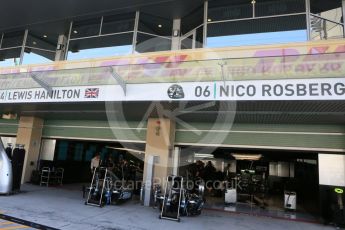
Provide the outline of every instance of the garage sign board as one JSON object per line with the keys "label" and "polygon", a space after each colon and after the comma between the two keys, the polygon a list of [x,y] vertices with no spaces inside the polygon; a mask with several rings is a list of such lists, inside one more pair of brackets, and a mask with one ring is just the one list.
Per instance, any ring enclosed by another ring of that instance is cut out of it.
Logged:
{"label": "garage sign board", "polygon": [[69,102],[126,101],[226,101],[269,101],[280,100],[285,101],[294,100],[345,100],[345,78],[326,78],[322,79],[304,79],[282,80],[232,81],[196,82],[164,83],[136,84],[127,84],[126,95],[122,88],[118,85],[83,86],[73,87],[55,87],[49,92],[43,88],[22,89],[0,90],[0,103],[34,103],[57,102]]}

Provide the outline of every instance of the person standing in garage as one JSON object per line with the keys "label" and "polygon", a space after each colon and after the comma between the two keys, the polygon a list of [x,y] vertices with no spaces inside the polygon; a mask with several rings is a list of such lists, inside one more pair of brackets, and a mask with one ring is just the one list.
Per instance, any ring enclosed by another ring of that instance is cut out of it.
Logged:
{"label": "person standing in garage", "polygon": [[90,167],[91,171],[91,173],[93,173],[95,168],[98,168],[100,165],[100,160],[101,162],[100,158],[100,154],[98,151],[93,158],[92,158]]}

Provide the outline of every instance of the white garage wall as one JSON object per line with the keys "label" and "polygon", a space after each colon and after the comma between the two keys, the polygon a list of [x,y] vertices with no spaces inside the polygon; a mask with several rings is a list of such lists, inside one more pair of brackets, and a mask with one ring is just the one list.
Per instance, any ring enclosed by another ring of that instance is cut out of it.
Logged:
{"label": "white garage wall", "polygon": [[2,142],[5,148],[7,147],[7,144],[11,143],[13,147],[15,146],[16,142],[16,137],[1,137]]}
{"label": "white garage wall", "polygon": [[54,159],[55,148],[56,144],[56,140],[54,139],[43,139],[42,142],[41,146],[40,159],[42,160],[53,161]]}
{"label": "white garage wall", "polygon": [[318,155],[319,161],[319,184],[321,185],[336,186],[345,186],[345,155],[325,154],[320,154]]}

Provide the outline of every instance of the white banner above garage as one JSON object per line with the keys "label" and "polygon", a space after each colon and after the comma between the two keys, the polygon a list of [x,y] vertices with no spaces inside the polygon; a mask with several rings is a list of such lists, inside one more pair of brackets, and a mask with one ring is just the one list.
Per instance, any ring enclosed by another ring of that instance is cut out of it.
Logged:
{"label": "white banner above garage", "polygon": [[117,85],[68,87],[55,87],[49,92],[42,88],[26,89],[0,90],[0,103],[29,103],[62,102],[85,102],[108,101],[171,101],[175,100],[192,101],[254,101],[291,100],[345,100],[345,78],[327,78],[323,79],[305,79],[283,80],[234,81],[198,82],[166,83],[136,84],[127,84],[126,96],[121,86]]}

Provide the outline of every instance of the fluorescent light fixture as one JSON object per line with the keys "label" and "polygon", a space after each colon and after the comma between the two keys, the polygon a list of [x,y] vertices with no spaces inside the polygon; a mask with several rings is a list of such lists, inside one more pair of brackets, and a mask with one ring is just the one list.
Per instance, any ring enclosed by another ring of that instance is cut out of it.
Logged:
{"label": "fluorescent light fixture", "polygon": [[261,154],[242,154],[232,153],[234,154],[230,154],[237,160],[250,160],[255,161],[259,160],[262,156]]}
{"label": "fluorescent light fixture", "polygon": [[160,24],[157,26],[160,28],[162,28],[162,25]]}
{"label": "fluorescent light fixture", "polygon": [[107,146],[106,148],[118,150],[129,151],[127,152],[132,152],[140,154],[143,154],[141,153],[145,154],[145,152],[143,151],[138,150],[134,149],[124,148],[120,148]]}
{"label": "fluorescent light fixture", "polygon": [[207,21],[210,22],[213,20],[209,18]]}
{"label": "fluorescent light fixture", "polygon": [[74,30],[73,33],[76,34],[79,32],[76,30]]}
{"label": "fluorescent light fixture", "polygon": [[214,158],[213,154],[208,154],[198,153],[194,153],[194,157],[197,158]]}
{"label": "fluorescent light fixture", "polygon": [[246,173],[255,174],[255,170],[241,170],[241,173]]}
{"label": "fluorescent light fixture", "polygon": [[47,35],[43,35],[44,39],[45,38],[49,37]]}

